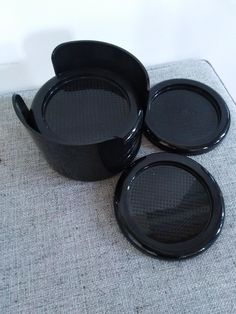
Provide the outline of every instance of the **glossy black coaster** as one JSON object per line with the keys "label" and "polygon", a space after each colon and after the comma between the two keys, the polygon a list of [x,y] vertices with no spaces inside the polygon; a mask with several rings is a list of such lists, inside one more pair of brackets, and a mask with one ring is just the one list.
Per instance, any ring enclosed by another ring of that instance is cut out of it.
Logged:
{"label": "glossy black coaster", "polygon": [[[127,84],[119,78],[117,83],[110,78],[115,75],[106,71],[107,78],[100,75],[85,74],[80,76],[65,77],[64,81],[61,77],[59,83],[57,78],[54,79],[55,84],[50,90],[48,87],[48,81],[42,89],[44,93],[43,97],[36,95],[37,96],[32,107],[36,123],[41,133],[65,142],[75,144],[86,145],[106,141],[111,139],[116,136],[121,136],[130,130],[130,125],[135,125],[138,109],[133,96]],[[126,90],[123,86],[127,87]]]}
{"label": "glossy black coaster", "polygon": [[159,83],[152,88],[150,94],[150,98],[145,120],[145,134],[154,144],[165,150],[186,154],[198,154],[203,153],[212,149],[223,139],[229,129],[230,121],[230,114],[227,105],[221,96],[211,88],[199,82],[185,79],[174,79]]}
{"label": "glossy black coaster", "polygon": [[112,176],[121,171],[133,160],[139,149],[145,112],[149,94],[149,79],[145,68],[133,55],[121,48],[108,43],[82,40],[83,41],[66,42],[56,47],[52,53],[52,61],[56,76],[45,83],[36,94],[29,110],[20,95],[15,94],[12,99],[15,112],[20,120],[30,133],[36,143],[42,151],[50,166],[61,174],[73,179],[87,181],[101,180]]}
{"label": "glossy black coaster", "polygon": [[203,251],[209,247],[220,233],[224,219],[224,201],[220,190],[215,180],[201,165],[189,158],[180,155],[164,153],[150,155],[142,158],[133,163],[122,175],[116,187],[114,206],[117,220],[122,231],[129,241],[142,251],[155,257],[182,258],[190,257]]}

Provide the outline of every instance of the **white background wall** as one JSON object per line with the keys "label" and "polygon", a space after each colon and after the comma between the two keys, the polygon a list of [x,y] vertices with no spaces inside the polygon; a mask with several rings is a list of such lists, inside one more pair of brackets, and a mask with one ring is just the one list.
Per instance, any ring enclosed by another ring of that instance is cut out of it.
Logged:
{"label": "white background wall", "polygon": [[119,45],[133,53],[146,65],[154,64],[188,58],[204,58],[209,60],[213,65],[232,95],[236,100],[236,0],[121,0],[117,1],[107,0],[47,0],[34,1],[22,0],[0,0],[0,93],[37,87],[54,75],[50,59],[51,52],[56,45],[65,41],[80,39],[93,39],[107,41]]}

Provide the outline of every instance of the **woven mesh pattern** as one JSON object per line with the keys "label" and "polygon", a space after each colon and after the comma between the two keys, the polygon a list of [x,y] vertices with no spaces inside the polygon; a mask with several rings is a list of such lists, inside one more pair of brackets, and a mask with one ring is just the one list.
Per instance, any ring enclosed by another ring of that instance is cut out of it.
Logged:
{"label": "woven mesh pattern", "polygon": [[176,90],[162,93],[153,100],[152,107],[149,117],[149,123],[152,130],[161,138],[175,144],[184,145],[200,145],[205,142],[207,138],[213,135],[217,129],[218,125],[218,115],[212,103],[212,98],[208,99],[207,94],[202,95],[193,89],[194,90],[174,89]]}
{"label": "woven mesh pattern", "polygon": [[138,175],[131,185],[129,203],[129,212],[133,220],[139,228],[141,232],[151,238],[164,243],[174,243],[187,240],[199,234],[208,223],[211,216],[211,208],[209,196],[204,186],[199,182],[197,178],[190,173],[180,168],[168,165],[161,165],[151,167],[145,170]]}
{"label": "woven mesh pattern", "polygon": [[118,85],[101,78],[88,78],[84,77],[65,83],[51,98],[46,106],[45,119],[52,132],[62,139],[71,141],[82,144],[92,143],[98,141],[102,141],[115,135],[129,123],[130,103],[127,95],[121,89]]}

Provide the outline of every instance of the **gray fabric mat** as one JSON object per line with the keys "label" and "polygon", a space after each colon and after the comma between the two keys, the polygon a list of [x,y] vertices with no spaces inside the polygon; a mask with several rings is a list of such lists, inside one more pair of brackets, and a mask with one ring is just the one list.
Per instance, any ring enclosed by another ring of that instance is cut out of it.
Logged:
{"label": "gray fabric mat", "polygon": [[[11,105],[11,95],[0,96],[0,169],[1,173],[0,190],[0,313],[190,313],[236,313],[236,212],[235,208],[236,174],[236,107],[226,90],[210,65],[202,60],[190,60],[161,65],[148,69],[152,84],[165,79],[180,77],[198,80],[211,86],[221,94],[230,108],[232,120],[230,131],[222,144],[212,151],[204,155],[193,157],[211,172],[218,182],[223,192],[226,208],[226,218],[222,234],[210,249],[197,257],[183,261],[165,261],[147,257],[129,244],[118,228],[113,211],[113,195],[115,186],[119,176],[103,181],[92,183],[78,182],[64,178],[50,169],[26,131],[17,119]],[[160,151],[144,138],[139,156]],[[36,91],[26,91],[21,93],[29,104]]]}

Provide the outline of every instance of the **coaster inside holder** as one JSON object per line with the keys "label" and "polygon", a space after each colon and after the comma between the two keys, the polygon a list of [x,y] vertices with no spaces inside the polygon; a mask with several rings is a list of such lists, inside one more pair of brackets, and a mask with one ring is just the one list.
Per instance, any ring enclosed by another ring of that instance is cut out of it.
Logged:
{"label": "coaster inside holder", "polygon": [[111,139],[115,137],[123,138],[124,135],[128,136],[132,129],[136,124],[139,109],[128,83],[112,72],[100,70],[92,70],[85,73],[79,70],[77,74],[66,74],[53,78],[44,84],[36,96],[32,105],[32,110],[37,127],[42,135],[73,145],[88,145],[103,142]]}
{"label": "coaster inside holder", "polygon": [[215,180],[201,165],[189,158],[180,155],[165,153],[152,154],[142,158],[133,163],[122,175],[117,185],[115,195],[115,212],[118,223],[122,231],[129,241],[142,251],[156,257],[179,258],[190,257],[203,251],[209,247],[220,233],[224,219],[224,201],[220,190]]}
{"label": "coaster inside holder", "polygon": [[189,154],[200,154],[208,151],[214,148],[224,137],[229,129],[230,121],[230,114],[227,106],[224,100],[218,93],[208,86],[196,81],[184,79],[172,79],[160,83],[152,87],[148,106],[146,114],[144,131],[147,137],[156,145],[162,149],[178,153]]}

